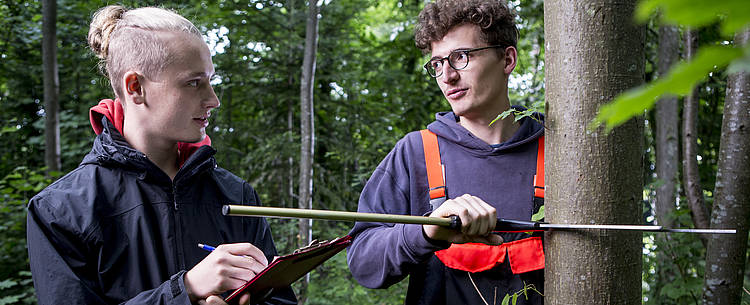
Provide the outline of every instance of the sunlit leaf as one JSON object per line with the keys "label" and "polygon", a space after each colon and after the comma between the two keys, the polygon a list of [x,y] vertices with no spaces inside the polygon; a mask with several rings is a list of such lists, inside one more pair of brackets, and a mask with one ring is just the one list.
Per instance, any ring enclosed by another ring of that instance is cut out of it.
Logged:
{"label": "sunlit leaf", "polygon": [[510,295],[506,294],[501,303],[501,305],[509,305],[510,299],[511,298]]}
{"label": "sunlit leaf", "polygon": [[604,123],[608,131],[633,117],[641,114],[652,107],[659,97],[666,94],[681,95],[688,94],[696,84],[707,76],[709,72],[726,67],[732,61],[742,56],[743,52],[741,49],[727,46],[711,46],[700,49],[695,59],[689,62],[684,62],[677,65],[664,77],[653,82],[627,91],[619,95],[611,102],[600,107],[599,112],[590,127],[595,128]]}
{"label": "sunlit leaf", "polygon": [[750,6],[746,0],[727,0],[715,1],[693,0],[644,0],[639,3],[636,12],[636,19],[641,22],[645,22],[655,11],[659,10],[664,22],[670,24],[676,24],[694,27],[702,27],[718,21],[721,25],[722,34],[729,36],[750,24]]}

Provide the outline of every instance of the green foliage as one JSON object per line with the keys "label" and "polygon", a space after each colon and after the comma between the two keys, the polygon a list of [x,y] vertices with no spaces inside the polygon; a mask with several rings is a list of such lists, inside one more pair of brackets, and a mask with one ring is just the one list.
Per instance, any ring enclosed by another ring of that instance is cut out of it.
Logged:
{"label": "green foliage", "polygon": [[536,289],[535,285],[531,284],[524,284],[524,288],[512,294],[506,294],[502,300],[501,305],[516,305],[519,297],[523,296],[528,301],[528,293],[536,293],[543,296],[543,295],[540,291]]}
{"label": "green foliage", "polygon": [[17,167],[14,171],[0,180],[0,220],[0,245],[0,278],[4,279],[0,284],[0,291],[4,297],[0,298],[0,304],[16,304],[20,303],[31,304],[35,301],[29,268],[26,244],[25,222],[26,216],[26,204],[31,197],[49,184],[51,180],[44,176],[43,170],[38,171],[23,167]]}
{"label": "green foliage", "polygon": [[518,58],[516,67],[510,77],[509,86],[509,97],[512,105],[521,105],[539,112],[544,112],[544,96],[545,92],[544,81],[544,55],[545,49],[544,45],[543,0],[516,0],[508,2],[509,6],[517,15],[516,21],[519,32],[519,39],[517,44]]}
{"label": "green foliage", "polygon": [[711,2],[713,1],[689,0],[644,0],[640,2],[636,12],[636,19],[642,22],[648,19],[651,14],[659,10],[663,13],[663,20],[667,23],[671,24],[688,26],[696,28],[707,26],[715,22],[720,21],[722,25],[721,28],[723,34],[728,36],[742,29],[750,23],[750,7],[746,0],[726,0]]}
{"label": "green foliage", "polygon": [[[607,131],[651,108],[658,98],[666,94],[684,95],[711,72],[732,65],[734,70],[749,66],[750,56],[750,46],[707,46],[701,48],[695,58],[689,62],[683,62],[673,67],[669,74],[662,79],[640,87],[632,89],[619,95],[611,102],[600,107],[600,111],[589,128],[593,128],[606,123]],[[743,29],[750,24],[750,7],[745,0],[731,0],[715,2],[710,2],[695,0],[645,0],[640,2],[636,13],[637,19],[644,23],[650,15],[658,9],[661,13],[662,18],[665,22],[680,25],[695,27],[706,26],[716,22],[720,25],[721,32],[725,37]]]}
{"label": "green foliage", "polygon": [[[705,267],[705,249],[698,236],[694,234],[670,234],[650,233],[644,235],[643,266],[643,281],[644,285],[643,296],[644,304],[698,304],[702,294],[703,278]],[[672,216],[677,226],[691,226],[692,222],[689,209],[679,209]],[[665,254],[660,257],[657,253]]]}
{"label": "green foliage", "polygon": [[501,113],[494,119],[490,122],[490,126],[500,119],[503,119],[507,117],[512,114],[514,115],[514,121],[518,121],[526,117],[530,117],[537,120],[533,113],[543,113],[545,103],[542,101],[537,101],[532,104],[530,108],[523,110],[517,110],[512,108],[505,111]]}
{"label": "green foliage", "polygon": [[702,47],[694,60],[676,66],[667,75],[648,84],[626,92],[620,95],[612,102],[602,106],[594,122],[594,128],[604,121],[610,130],[634,116],[642,114],[644,110],[650,109],[663,94],[683,95],[688,94],[696,83],[706,78],[708,74],[718,67],[725,67],[734,60],[743,56],[743,51],[737,48],[720,46]]}
{"label": "green foliage", "polygon": [[546,206],[542,205],[537,213],[533,214],[531,218],[531,221],[543,221],[543,220],[545,217],[545,207]]}

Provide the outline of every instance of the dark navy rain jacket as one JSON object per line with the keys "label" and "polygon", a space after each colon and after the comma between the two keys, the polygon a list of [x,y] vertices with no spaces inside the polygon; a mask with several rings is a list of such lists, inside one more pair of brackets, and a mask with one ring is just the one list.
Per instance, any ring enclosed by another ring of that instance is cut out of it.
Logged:
{"label": "dark navy rain jacket", "polygon": [[[31,268],[39,304],[190,304],[183,280],[183,274],[207,256],[208,252],[197,247],[198,243],[217,245],[226,243],[249,242],[261,249],[270,261],[277,254],[268,224],[263,218],[222,216],[221,209],[222,204],[259,204],[258,196],[248,183],[216,165],[213,147],[203,146],[193,153],[180,169],[173,181],[141,153],[131,147],[105,117],[103,131],[96,139],[91,151],[77,168],[55,182],[31,199],[28,209],[27,232]],[[289,288],[276,292],[267,304],[297,304],[293,291]]]}

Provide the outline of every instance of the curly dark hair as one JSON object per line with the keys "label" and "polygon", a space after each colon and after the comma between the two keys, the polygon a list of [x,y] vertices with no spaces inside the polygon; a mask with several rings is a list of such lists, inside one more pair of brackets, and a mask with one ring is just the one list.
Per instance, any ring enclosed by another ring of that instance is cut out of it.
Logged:
{"label": "curly dark hair", "polygon": [[516,46],[518,34],[514,19],[514,15],[507,6],[504,0],[438,0],[425,5],[419,15],[415,33],[415,43],[425,54],[431,52],[431,43],[442,39],[453,27],[464,24],[475,24],[481,29],[480,38],[490,45]]}

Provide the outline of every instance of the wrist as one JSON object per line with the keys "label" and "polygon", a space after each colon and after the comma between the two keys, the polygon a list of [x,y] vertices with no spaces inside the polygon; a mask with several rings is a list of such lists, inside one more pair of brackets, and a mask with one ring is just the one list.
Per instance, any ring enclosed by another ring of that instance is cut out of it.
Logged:
{"label": "wrist", "polygon": [[424,224],[423,226],[422,224],[421,229],[422,235],[427,242],[432,245],[443,248],[447,248],[450,247],[450,242],[443,240],[433,238],[428,235]]}
{"label": "wrist", "polygon": [[185,289],[191,303],[192,304],[197,304],[197,302],[201,299],[195,292],[195,290],[193,286],[193,282],[190,278],[190,271],[184,273],[183,278]]}

